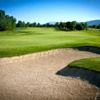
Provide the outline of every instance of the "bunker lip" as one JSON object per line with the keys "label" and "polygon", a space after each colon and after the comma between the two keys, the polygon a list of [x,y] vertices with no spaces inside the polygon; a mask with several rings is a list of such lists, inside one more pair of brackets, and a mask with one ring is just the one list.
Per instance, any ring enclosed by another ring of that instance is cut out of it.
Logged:
{"label": "bunker lip", "polygon": [[57,72],[58,71],[64,68],[64,66],[66,66],[72,61],[84,58],[93,57],[100,57],[98,54],[85,51],[81,51],[70,48],[65,49],[63,48],[64,49],[59,49],[51,50],[43,52],[36,53],[20,56],[8,58],[0,58],[0,100],[73,100],[71,99],[78,100],[94,100],[95,97],[97,92],[100,92],[100,90],[94,85],[88,83],[88,81],[73,77],[67,76],[69,77],[64,77],[56,74]]}
{"label": "bunker lip", "polygon": [[86,51],[95,53],[100,54],[100,47],[90,46],[78,46],[80,47],[75,47],[72,49],[77,49],[81,51]]}

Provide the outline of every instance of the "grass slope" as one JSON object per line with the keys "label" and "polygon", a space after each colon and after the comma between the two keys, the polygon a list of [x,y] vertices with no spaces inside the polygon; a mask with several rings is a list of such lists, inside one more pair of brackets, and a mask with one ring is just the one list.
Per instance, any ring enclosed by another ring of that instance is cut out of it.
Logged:
{"label": "grass slope", "polygon": [[75,67],[82,68],[94,71],[100,72],[100,57],[95,57],[97,58],[88,58],[82,59],[75,61],[74,61],[67,66],[71,67]]}
{"label": "grass slope", "polygon": [[100,31],[96,30],[79,31],[67,31],[69,32],[63,31],[58,31],[53,28],[18,28],[13,31],[0,32],[0,57],[6,57],[20,55],[28,53],[41,51],[50,49],[59,48],[73,47],[82,46],[96,46],[100,47]]}

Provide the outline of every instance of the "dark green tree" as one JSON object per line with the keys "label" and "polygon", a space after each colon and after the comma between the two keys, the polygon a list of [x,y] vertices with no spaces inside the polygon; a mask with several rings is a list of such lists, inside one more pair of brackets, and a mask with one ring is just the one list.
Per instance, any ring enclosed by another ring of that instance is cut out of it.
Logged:
{"label": "dark green tree", "polygon": [[11,30],[15,28],[16,24],[16,19],[12,16],[6,15],[4,11],[2,10],[0,10],[0,31],[9,30]]}
{"label": "dark green tree", "polygon": [[6,22],[5,19],[6,21],[5,16],[5,12],[2,10],[0,10],[0,31],[1,31],[5,30],[6,24]]}
{"label": "dark green tree", "polygon": [[76,28],[76,30],[84,30],[88,28],[87,24],[85,23],[77,23]]}
{"label": "dark green tree", "polygon": [[72,21],[71,24],[71,28],[72,30],[76,30],[77,21],[76,23],[76,21]]}
{"label": "dark green tree", "polygon": [[18,27],[26,27],[26,25],[24,21],[17,21],[19,22],[15,25]]}
{"label": "dark green tree", "polygon": [[36,22],[33,22],[32,25],[32,27],[36,27],[37,23],[36,25]]}
{"label": "dark green tree", "polygon": [[38,22],[36,26],[39,27],[42,25],[39,23]]}
{"label": "dark green tree", "polygon": [[83,30],[83,27],[81,23],[77,23],[76,28],[76,30]]}
{"label": "dark green tree", "polygon": [[100,24],[99,24],[95,27],[98,29],[100,29]]}
{"label": "dark green tree", "polygon": [[78,30],[82,30],[87,29],[87,24],[85,23],[78,23],[75,21],[71,21],[73,22],[61,22],[54,25],[57,26],[58,29],[67,31]]}

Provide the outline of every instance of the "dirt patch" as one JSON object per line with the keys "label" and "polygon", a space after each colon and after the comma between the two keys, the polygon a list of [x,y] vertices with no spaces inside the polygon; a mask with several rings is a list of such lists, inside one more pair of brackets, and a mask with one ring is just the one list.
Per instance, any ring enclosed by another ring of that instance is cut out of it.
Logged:
{"label": "dirt patch", "polygon": [[71,49],[54,49],[56,50],[51,50],[49,51],[31,54],[26,55],[22,56],[7,58],[0,58],[0,100],[94,100],[96,96],[97,93],[100,93],[100,89],[95,86],[88,83],[88,81],[82,80],[79,78],[70,77],[65,77],[58,75],[56,75],[56,72],[60,70],[65,66],[71,62],[75,60],[77,60],[81,58],[93,57],[97,57],[100,56],[100,55],[93,53]]}

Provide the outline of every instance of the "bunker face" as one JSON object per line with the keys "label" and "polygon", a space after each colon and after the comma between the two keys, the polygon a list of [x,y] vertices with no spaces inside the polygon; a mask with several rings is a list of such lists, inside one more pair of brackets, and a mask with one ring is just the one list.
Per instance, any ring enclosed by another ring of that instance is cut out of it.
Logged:
{"label": "bunker face", "polygon": [[69,66],[66,67],[62,69],[55,74],[60,75],[68,77],[68,76],[82,79],[82,80],[86,80],[91,84],[95,85],[96,87],[100,88],[100,73],[98,72],[91,71],[83,68],[71,67],[67,67]]}
{"label": "bunker face", "polygon": [[96,96],[96,94],[100,92],[100,90],[94,86],[88,83],[87,81],[79,79],[80,78],[64,77],[56,74],[57,72],[58,71],[63,68],[72,61],[75,60],[82,58],[92,57],[96,57],[98,56],[97,54],[81,51],[70,49],[55,49],[57,50],[52,50],[44,52],[26,55],[18,57],[6,58],[0,58],[0,100],[94,100]]}

